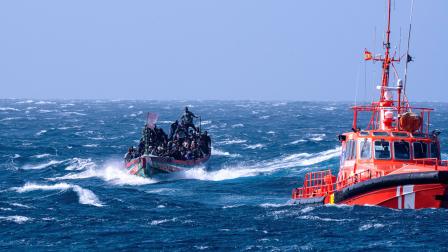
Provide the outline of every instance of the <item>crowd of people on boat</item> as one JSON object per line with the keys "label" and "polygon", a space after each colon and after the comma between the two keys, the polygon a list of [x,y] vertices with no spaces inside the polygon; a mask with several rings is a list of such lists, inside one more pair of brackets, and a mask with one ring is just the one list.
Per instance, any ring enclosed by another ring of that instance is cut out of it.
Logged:
{"label": "crowd of people on boat", "polygon": [[201,128],[194,125],[194,118],[199,118],[187,108],[186,106],[185,110],[181,118],[172,123],[170,127],[169,135],[165,133],[163,129],[157,126],[156,124],[152,125],[145,124],[142,133],[142,137],[137,148],[131,147],[128,150],[125,156],[126,161],[145,155],[149,155],[163,157],[170,157],[176,160],[193,160],[202,158],[210,154],[211,150],[211,139],[209,136],[207,131],[201,132]]}

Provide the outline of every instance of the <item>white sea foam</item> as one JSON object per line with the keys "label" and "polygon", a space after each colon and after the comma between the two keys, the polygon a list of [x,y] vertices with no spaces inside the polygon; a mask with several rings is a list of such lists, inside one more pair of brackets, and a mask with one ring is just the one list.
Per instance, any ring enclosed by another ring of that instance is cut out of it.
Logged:
{"label": "white sea foam", "polygon": [[59,183],[52,185],[44,185],[32,183],[27,183],[21,187],[11,188],[19,193],[24,193],[37,190],[49,191],[52,190],[57,190],[61,191],[72,190],[78,194],[80,204],[85,204],[100,207],[104,206],[103,204],[93,192],[87,189],[85,189],[80,186],[71,184],[63,183]]}
{"label": "white sea foam", "polygon": [[289,143],[289,144],[293,145],[304,142],[307,142],[307,140],[303,139],[298,139],[300,140],[296,140]]}
{"label": "white sea foam", "polygon": [[69,161],[69,165],[64,169],[67,170],[83,170],[93,168],[97,167],[96,166],[96,165],[90,158],[86,159],[78,158],[73,158]]}
{"label": "white sea foam", "polygon": [[322,141],[326,135],[327,134],[310,134],[309,137],[310,137],[309,139],[313,141]]}
{"label": "white sea foam", "polygon": [[40,159],[43,158],[51,156],[51,154],[46,153],[44,154],[40,154],[32,156],[32,157]]}
{"label": "white sea foam", "polygon": [[311,215],[303,215],[298,217],[299,219],[308,220],[314,220],[328,222],[346,222],[353,221],[353,219],[341,219],[325,218],[317,216]]}
{"label": "white sea foam", "polygon": [[212,123],[213,122],[209,120],[205,120],[201,122],[201,125],[207,125]]}
{"label": "white sea foam", "polygon": [[85,116],[88,114],[77,112],[72,111],[74,112],[67,111],[69,112],[63,112],[64,115],[69,116],[75,115],[80,116]]}
{"label": "white sea foam", "polygon": [[20,111],[20,110],[15,108],[9,107],[0,107],[0,111]]}
{"label": "white sea foam", "polygon": [[152,220],[150,224],[153,225],[157,225],[168,222],[173,222],[177,220],[177,218],[173,218],[171,219],[166,219],[156,220]]}
{"label": "white sea foam", "polygon": [[48,101],[39,101],[34,104],[40,105],[47,104],[56,104],[56,102]]}
{"label": "white sea foam", "polygon": [[35,101],[31,100],[27,100],[23,101],[19,101],[15,103],[17,104],[23,104],[32,103]]}
{"label": "white sea foam", "polygon": [[43,169],[56,165],[60,164],[66,161],[51,160],[45,163],[32,165],[30,164],[23,166],[22,169],[27,170],[34,170]]}
{"label": "white sea foam", "polygon": [[10,121],[15,120],[22,119],[22,117],[7,117],[0,120],[1,121]]}
{"label": "white sea foam", "polygon": [[254,144],[252,145],[246,145],[245,149],[260,149],[266,146],[262,144]]}
{"label": "white sea foam", "polygon": [[182,176],[188,179],[195,179],[202,180],[219,181],[247,177],[256,176],[265,173],[270,173],[282,169],[286,169],[295,167],[312,165],[331,159],[338,156],[340,151],[339,147],[314,154],[304,153],[295,154],[270,161],[261,162],[253,165],[246,165],[226,167],[213,171],[208,171],[204,168],[196,168],[190,169],[182,173]]}
{"label": "white sea foam", "polygon": [[328,111],[332,111],[336,109],[336,107],[335,107],[329,106],[331,107],[323,107],[323,109]]}
{"label": "white sea foam", "polygon": [[369,224],[365,224],[359,227],[358,231],[363,231],[374,228],[375,229],[381,228],[385,226],[384,224],[376,223],[372,224],[370,222]]}
{"label": "white sea foam", "polygon": [[247,141],[248,140],[234,139],[228,139],[226,140],[225,140],[221,142],[219,142],[220,144],[227,145],[237,144],[246,143]]}
{"label": "white sea foam", "polygon": [[52,110],[40,109],[39,112],[40,113],[49,113],[54,111]]}
{"label": "white sea foam", "polygon": [[283,204],[267,203],[262,203],[264,204],[260,204],[259,206],[265,208],[276,208],[281,207],[288,206],[288,204]]}
{"label": "white sea foam", "polygon": [[271,117],[268,115],[264,115],[266,116],[260,116],[259,119],[268,119]]}
{"label": "white sea foam", "polygon": [[234,157],[238,157],[241,155],[237,154],[232,154],[228,152],[224,151],[221,150],[216,148],[212,148],[211,154],[215,156],[223,156]]}
{"label": "white sea foam", "polygon": [[23,208],[29,209],[32,207],[23,204],[17,203],[9,203],[9,205]]}
{"label": "white sea foam", "polygon": [[25,216],[13,215],[15,216],[9,216],[3,217],[5,216],[0,216],[0,220],[4,220],[17,223],[18,224],[22,224],[24,223],[32,220],[33,219]]}
{"label": "white sea foam", "polygon": [[240,123],[236,124],[235,124],[230,127],[234,128],[237,128],[244,127],[244,124]]}
{"label": "white sea foam", "polygon": [[47,132],[47,130],[41,130],[34,135],[39,136],[40,136]]}
{"label": "white sea foam", "polygon": [[102,180],[115,185],[140,185],[156,183],[158,180],[151,179],[129,174],[124,168],[122,163],[110,164],[100,168],[92,167],[89,168],[84,171],[76,173],[70,173],[60,177],[52,178],[47,179],[53,181],[58,180],[74,180],[92,178],[96,177],[102,179]]}
{"label": "white sea foam", "polygon": [[83,147],[90,148],[95,148],[99,146],[98,144],[85,144],[87,145],[83,145]]}

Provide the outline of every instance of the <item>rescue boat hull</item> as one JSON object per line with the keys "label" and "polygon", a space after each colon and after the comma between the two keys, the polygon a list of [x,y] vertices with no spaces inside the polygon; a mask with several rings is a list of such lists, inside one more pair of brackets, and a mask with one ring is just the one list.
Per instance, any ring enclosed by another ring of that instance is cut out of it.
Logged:
{"label": "rescue boat hull", "polygon": [[152,177],[158,174],[165,173],[172,173],[184,171],[199,165],[206,163],[210,159],[210,154],[200,159],[190,160],[176,160],[172,158],[168,157],[144,156],[130,160],[130,161],[125,163],[125,167],[130,174],[145,177]]}
{"label": "rescue boat hull", "polygon": [[292,199],[291,204],[334,204],[357,205],[366,205],[379,206],[397,209],[445,208],[448,208],[448,171],[435,171],[433,172],[425,172],[401,174],[390,175],[365,181],[346,187],[341,190],[337,190],[330,194],[318,197]]}

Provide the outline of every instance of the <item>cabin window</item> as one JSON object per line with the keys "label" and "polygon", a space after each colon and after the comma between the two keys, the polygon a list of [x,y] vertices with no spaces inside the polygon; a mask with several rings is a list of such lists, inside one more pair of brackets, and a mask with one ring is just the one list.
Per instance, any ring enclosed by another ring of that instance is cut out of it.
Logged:
{"label": "cabin window", "polygon": [[381,131],[377,132],[373,132],[373,135],[376,136],[389,136],[389,133],[388,132],[384,132]]}
{"label": "cabin window", "polygon": [[439,154],[438,147],[437,143],[433,142],[430,145],[430,158],[439,158]]}
{"label": "cabin window", "polygon": [[386,141],[382,140],[383,141],[375,141],[374,149],[375,151],[375,159],[389,159],[391,158],[390,149],[390,143]]}
{"label": "cabin window", "polygon": [[361,136],[369,136],[369,132],[367,131],[362,131],[358,134]]}
{"label": "cabin window", "polygon": [[426,134],[418,133],[414,133],[416,134],[412,134],[414,138],[427,138],[427,135]]}
{"label": "cabin window", "polygon": [[356,141],[352,140],[348,140],[346,145],[345,160],[351,160],[356,158]]}
{"label": "cabin window", "polygon": [[366,138],[359,140],[360,158],[362,160],[366,160],[371,159],[371,140],[367,138]]}
{"label": "cabin window", "polygon": [[421,142],[414,142],[413,145],[414,157],[415,159],[426,158],[428,157],[428,147],[427,143]]}
{"label": "cabin window", "polygon": [[409,142],[401,141],[399,142],[394,142],[394,158],[397,160],[409,160],[410,158],[410,146]]}
{"label": "cabin window", "polygon": [[400,137],[408,137],[408,134],[404,132],[393,132],[393,134],[392,132],[393,136]]}

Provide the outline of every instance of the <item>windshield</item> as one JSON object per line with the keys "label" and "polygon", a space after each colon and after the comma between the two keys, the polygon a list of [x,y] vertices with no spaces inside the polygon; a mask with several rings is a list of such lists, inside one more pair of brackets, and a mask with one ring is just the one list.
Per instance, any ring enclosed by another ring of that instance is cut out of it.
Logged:
{"label": "windshield", "polygon": [[394,142],[394,153],[395,159],[400,160],[409,160],[410,158],[410,147],[409,143],[404,141],[399,141],[401,142]]}
{"label": "windshield", "polygon": [[360,158],[362,160],[367,160],[371,158],[371,140],[366,138],[365,139],[359,140]]}
{"label": "windshield", "polygon": [[418,159],[423,158],[427,158],[428,156],[428,147],[426,143],[422,142],[414,142],[413,144],[414,154],[414,158]]}
{"label": "windshield", "polygon": [[374,145],[375,155],[375,159],[390,159],[390,146],[389,142],[382,140],[384,141],[375,141],[375,147]]}

